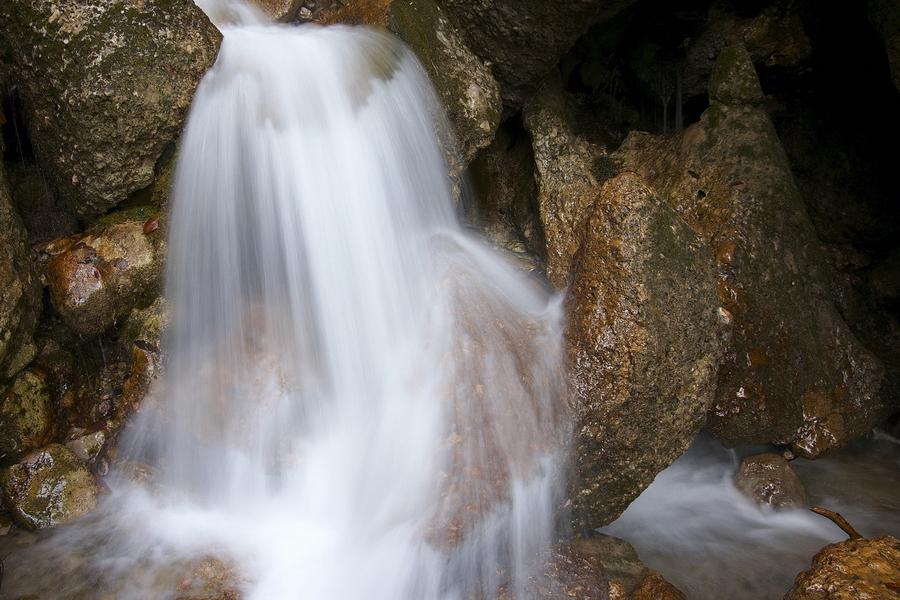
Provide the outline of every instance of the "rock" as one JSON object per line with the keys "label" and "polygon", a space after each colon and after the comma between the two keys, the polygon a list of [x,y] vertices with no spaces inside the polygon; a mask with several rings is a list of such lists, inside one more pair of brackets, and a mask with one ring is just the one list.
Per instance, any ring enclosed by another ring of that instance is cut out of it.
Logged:
{"label": "rock", "polygon": [[868,7],[869,21],[878,32],[884,40],[886,52],[890,67],[891,78],[896,88],[900,91],[900,7],[893,0],[868,0]]}
{"label": "rock", "polygon": [[757,104],[762,97],[746,52],[737,47],[722,53],[710,85],[711,105],[698,122],[681,133],[659,137],[633,132],[612,156],[622,161],[624,169],[634,169],[678,214],[711,245],[718,265],[718,293],[724,308],[734,317],[734,331],[719,374],[715,405],[708,418],[713,430],[725,444],[762,443],[790,444],[796,453],[807,458],[816,457],[867,431],[886,411],[878,396],[884,372],[878,360],[858,342],[838,313],[831,298],[824,257],[791,174],[791,168],[767,114]]}
{"label": "rock", "polygon": [[486,237],[496,244],[517,253],[528,252],[536,256],[546,256],[546,247],[538,210],[534,154],[529,140],[525,135],[514,136],[501,125],[493,142],[476,157],[471,166],[470,171],[477,190],[477,216],[474,220],[480,225],[483,219]]}
{"label": "rock", "polygon": [[504,105],[511,115],[538,88],[547,74],[558,62],[563,53],[593,24],[606,21],[631,4],[634,0],[560,0],[553,2],[538,0],[441,0],[441,4],[459,27],[468,45],[481,60],[489,64],[495,78],[499,82]]}
{"label": "rock", "polygon": [[128,313],[143,296],[158,290],[162,275],[162,262],[165,250],[162,231],[157,230],[158,216],[133,220],[133,215],[126,213],[109,221],[104,221],[81,236],[59,239],[42,246],[41,250],[48,258],[59,252],[46,266],[45,277],[53,304],[67,325],[82,336],[92,336],[103,332]]}
{"label": "rock", "polygon": [[687,600],[687,597],[673,585],[664,579],[660,573],[651,570],[649,574],[634,591],[630,596],[630,600]]}
{"label": "rock", "polygon": [[75,0],[10,0],[0,5],[0,31],[12,61],[11,70],[23,101],[25,119],[40,162],[63,203],[83,220],[102,214],[134,192],[153,183],[156,160],[179,135],[197,83],[212,64],[222,35],[190,0],[159,0],[125,4],[111,0],[99,0],[88,4]]}
{"label": "rock", "polygon": [[50,441],[56,431],[56,412],[50,394],[45,375],[38,370],[30,369],[20,373],[2,393],[0,397],[0,466],[5,466],[16,462],[26,454],[42,446]]}
{"label": "rock", "polygon": [[486,65],[470,51],[452,25],[444,11],[434,0],[357,0],[327,16],[323,23],[362,23],[385,26],[409,45],[426,70],[455,132],[464,166],[470,163],[478,150],[490,144],[500,120],[501,105],[499,87]]}
{"label": "rock", "polygon": [[570,391],[576,416],[574,451],[575,468],[569,495],[575,526],[584,529],[596,528],[614,520],[649,483],[687,449],[706,421],[706,412],[712,404],[717,372],[722,356],[722,335],[726,334],[728,317],[720,309],[716,293],[714,260],[703,240],[632,173],[624,173],[604,183],[583,230],[583,241],[573,268],[573,278],[566,301]]}
{"label": "rock", "polygon": [[806,490],[789,463],[782,455],[767,453],[744,458],[741,462],[738,470],[733,479],[735,487],[745,496],[757,505],[778,508],[790,507],[805,508],[809,503]]}
{"label": "rock", "polygon": [[[603,566],[597,558],[581,551],[575,545],[557,545],[544,553],[543,558],[544,565],[541,575],[530,577],[524,592],[525,597],[543,600],[594,600],[607,597],[608,589],[604,577]],[[507,600],[507,594],[502,594],[498,600]]]}
{"label": "rock", "polygon": [[0,263],[0,378],[5,379],[13,376],[30,362],[37,352],[32,335],[36,327],[41,307],[40,285],[30,259],[30,252],[24,228],[11,203],[4,169],[0,165],[0,250],[4,259]]}
{"label": "rock", "polygon": [[26,456],[19,462],[0,471],[0,487],[6,507],[10,510],[17,524],[31,530],[48,528],[71,521],[92,511],[99,505],[100,499],[106,489],[87,464],[66,447],[58,444],[51,444]]}
{"label": "rock", "polygon": [[890,600],[895,599],[900,593],[900,540],[889,535],[872,539],[853,539],[826,546],[813,559],[810,570],[800,573],[790,591],[782,600],[855,600],[863,598]]}
{"label": "rock", "polygon": [[628,542],[608,535],[595,533],[583,538],[574,540],[570,543],[582,553],[596,558],[602,563],[604,575],[609,585],[611,599],[628,597],[650,574],[650,569],[639,559],[635,550]]}
{"label": "rock", "polygon": [[538,188],[537,204],[545,244],[547,276],[554,287],[560,291],[568,285],[572,260],[579,247],[585,222],[598,196],[600,174],[593,169],[602,157],[601,151],[574,135],[569,124],[572,120],[570,107],[559,77],[550,77],[535,98],[523,107],[524,124],[531,137],[536,170],[535,178]]}

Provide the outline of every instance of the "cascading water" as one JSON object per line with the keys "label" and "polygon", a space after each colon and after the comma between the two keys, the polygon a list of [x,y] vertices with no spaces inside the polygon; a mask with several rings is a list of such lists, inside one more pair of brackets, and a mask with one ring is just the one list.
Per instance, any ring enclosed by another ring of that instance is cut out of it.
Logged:
{"label": "cascading water", "polygon": [[[552,535],[561,482],[558,474],[568,427],[562,414],[561,323],[558,301],[523,280],[503,259],[463,233],[455,220],[443,153],[453,150],[426,77],[408,49],[390,36],[366,28],[254,25],[226,27],[218,61],[199,86],[181,145],[174,192],[167,285],[173,316],[168,340],[169,368],[153,402],[146,402],[121,449],[134,460],[157,464],[162,491],[154,498],[120,482],[104,513],[69,533],[68,551],[91,555],[91,569],[118,598],[146,598],[148,587],[166,579],[173,563],[210,554],[231,560],[243,578],[246,599],[324,598],[446,599],[528,595],[529,579]],[[71,588],[45,591],[41,598],[78,596]]]}

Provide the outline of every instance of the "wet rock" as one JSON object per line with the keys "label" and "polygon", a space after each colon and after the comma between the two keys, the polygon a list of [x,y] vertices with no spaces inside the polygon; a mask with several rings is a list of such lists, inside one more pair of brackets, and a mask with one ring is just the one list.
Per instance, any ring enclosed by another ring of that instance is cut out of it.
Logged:
{"label": "wet rock", "polygon": [[575,540],[570,543],[582,553],[596,558],[602,563],[604,575],[608,583],[611,600],[626,598],[650,575],[650,570],[639,558],[633,547],[626,541],[610,536],[602,534],[593,534],[587,537]]}
{"label": "wet rock", "polygon": [[791,444],[797,455],[814,458],[868,430],[885,412],[878,395],[884,372],[877,359],[859,343],[839,315],[830,296],[825,260],[791,174],[791,168],[766,112],[756,104],[763,98],[747,53],[738,46],[722,52],[710,81],[711,105],[699,122],[681,133],[659,137],[633,132],[613,156],[641,175],[712,248],[718,265],[718,291],[722,305],[734,317],[734,331],[719,378],[715,405],[708,418],[712,429],[726,444],[763,443]]}
{"label": "wet rock", "polygon": [[19,460],[26,454],[42,446],[50,441],[56,430],[56,412],[50,394],[45,375],[40,371],[29,369],[19,374],[8,387],[3,390],[0,399],[0,466],[6,466]]}
{"label": "wet rock", "polygon": [[782,455],[767,453],[744,458],[741,462],[738,470],[733,479],[735,487],[745,496],[757,505],[776,508],[793,507],[807,507],[809,502],[806,490],[789,463]]}
{"label": "wet rock", "polygon": [[79,429],[70,432],[69,439],[64,445],[82,460],[89,463],[98,458],[107,440],[107,433],[101,429],[90,431]]}
{"label": "wet rock", "polygon": [[500,86],[504,104],[512,114],[537,89],[547,74],[558,62],[563,53],[593,24],[608,20],[633,2],[633,0],[563,0],[552,2],[537,0],[441,0],[441,4],[459,27],[469,46],[481,60],[488,64]]}
{"label": "wet rock", "polygon": [[207,556],[193,562],[190,567],[190,572],[176,587],[176,600],[239,600],[243,598],[242,589],[247,583],[246,579],[233,564],[213,556]]}
{"label": "wet rock", "polygon": [[[583,552],[575,545],[558,545],[545,552],[543,556],[544,565],[541,574],[531,578],[525,589],[526,597],[544,600],[593,600],[606,597],[608,593],[608,587],[604,578],[603,566],[597,558]],[[508,595],[502,594],[498,600],[506,600]]]}
{"label": "wet rock", "polygon": [[54,241],[41,248],[45,255],[63,249],[47,264],[44,275],[54,306],[68,326],[82,336],[94,336],[104,331],[129,312],[141,297],[158,289],[161,280],[164,249],[162,232],[147,225],[158,217],[100,224],[83,235]]}
{"label": "wet rock", "polygon": [[686,450],[704,423],[713,399],[717,372],[722,356],[722,336],[728,332],[728,316],[721,311],[716,293],[714,260],[703,240],[645,186],[636,174],[624,173],[604,183],[583,230],[584,237],[573,268],[573,278],[566,300],[570,392],[576,416],[573,475],[569,495],[575,525],[583,529],[595,528],[613,521],[648,484]]}
{"label": "wet rock", "polygon": [[534,157],[529,138],[523,135],[515,136],[501,125],[493,142],[476,157],[471,166],[470,172],[477,188],[477,217],[468,216],[478,226],[483,225],[485,235],[492,243],[519,254],[527,252],[537,257],[546,255],[542,229],[538,210]]}
{"label": "wet rock", "polygon": [[0,471],[0,489],[5,503],[18,525],[31,530],[48,528],[68,522],[93,511],[98,505],[106,489],[87,464],[66,447],[58,444],[51,444],[26,456],[19,462]]}
{"label": "wet rock", "polygon": [[470,51],[449,20],[444,10],[433,0],[367,0],[350,3],[324,19],[324,23],[362,23],[386,27],[408,44],[425,68],[454,129],[464,165],[470,163],[478,149],[486,147],[493,138],[500,120],[501,105],[499,87],[485,64]]}
{"label": "wet rock", "polygon": [[0,7],[0,31],[12,61],[11,70],[22,100],[26,123],[41,164],[64,204],[82,219],[93,217],[120,203],[132,193],[153,183],[156,160],[180,133],[197,82],[213,63],[221,36],[198,7],[188,0],[163,0],[124,4],[110,0],[100,0],[88,4],[75,0],[9,0]]}
{"label": "wet rock", "polygon": [[0,378],[9,378],[26,366],[37,352],[32,336],[37,324],[41,303],[39,282],[29,258],[29,248],[24,228],[11,203],[4,169],[0,165],[0,250],[4,259],[0,262]]}
{"label": "wet rock", "polygon": [[811,569],[798,575],[793,587],[783,600],[855,600],[863,598],[890,600],[900,596],[900,541],[890,535],[872,539],[853,539],[826,546],[813,559]]}
{"label": "wet rock", "polygon": [[575,135],[571,129],[572,112],[559,77],[550,77],[538,95],[523,108],[523,117],[526,128],[531,136],[536,169],[535,178],[538,188],[537,204],[545,244],[547,276],[554,287],[560,291],[568,285],[572,260],[580,244],[584,225],[599,194],[599,176],[594,167],[601,160],[603,152]]}
{"label": "wet rock", "polygon": [[685,594],[679,590],[673,585],[664,579],[660,573],[651,570],[648,575],[634,591],[630,596],[630,600],[687,600]]}

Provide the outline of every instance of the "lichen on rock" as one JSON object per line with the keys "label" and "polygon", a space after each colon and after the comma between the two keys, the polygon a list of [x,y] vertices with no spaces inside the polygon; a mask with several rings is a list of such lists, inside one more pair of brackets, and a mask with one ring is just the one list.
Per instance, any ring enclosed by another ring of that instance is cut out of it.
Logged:
{"label": "lichen on rock", "polygon": [[126,199],[130,194],[153,183],[156,161],[180,133],[196,84],[213,63],[221,35],[196,5],[188,0],[159,0],[127,3],[117,0],[9,0],[0,5],[0,34],[13,62],[11,70],[25,108],[25,120],[39,160],[64,205],[84,220],[98,216]]}

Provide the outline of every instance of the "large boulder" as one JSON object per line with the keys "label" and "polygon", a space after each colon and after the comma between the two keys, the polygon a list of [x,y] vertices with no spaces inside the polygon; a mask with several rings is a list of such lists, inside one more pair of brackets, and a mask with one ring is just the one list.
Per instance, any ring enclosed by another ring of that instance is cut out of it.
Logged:
{"label": "large boulder", "polygon": [[558,62],[560,58],[592,24],[607,21],[635,0],[560,0],[552,2],[541,0],[441,0],[441,4],[459,27],[465,40],[479,58],[489,65],[500,86],[504,104],[511,109],[517,109],[541,83],[547,74]]}
{"label": "large boulder", "polygon": [[499,87],[486,65],[468,48],[442,8],[433,0],[355,0],[335,12],[327,13],[321,21],[326,24],[340,23],[373,25],[386,27],[410,46],[427,72],[454,130],[464,165],[470,163],[479,149],[487,146],[493,138],[500,120],[501,104]]}
{"label": "large boulder", "polygon": [[0,262],[0,378],[9,378],[27,365],[35,355],[37,350],[32,337],[41,307],[40,285],[32,264],[25,230],[11,203],[4,169],[0,166],[0,247],[4,260]]}
{"label": "large boulder", "polygon": [[624,173],[604,183],[585,226],[567,299],[569,362],[572,400],[577,416],[574,453],[575,470],[569,496],[576,525],[587,530],[612,522],[649,483],[687,449],[704,423],[713,399],[717,371],[722,357],[721,335],[727,332],[728,318],[721,312],[715,288],[714,261],[707,244],[664,203],[653,195],[636,174]]}
{"label": "large boulder", "polygon": [[97,507],[106,488],[85,462],[63,445],[51,444],[26,456],[19,462],[0,471],[0,492],[7,508],[19,526],[32,530],[49,528],[71,521],[92,511]]}
{"label": "large boulder", "polygon": [[567,290],[566,304],[569,377],[575,420],[574,470],[569,493],[574,524],[581,529],[596,528],[615,519],[656,475],[685,451],[703,424],[712,401],[728,316],[721,312],[715,288],[715,263],[707,244],[644,185],[639,175],[625,172],[609,179],[615,170],[601,150],[573,132],[571,109],[558,80],[551,79],[523,109],[524,122],[532,138],[536,167],[539,213],[546,243],[547,273],[554,288]]}
{"label": "large boulder", "polygon": [[718,292],[723,305],[734,318],[734,330],[718,380],[715,405],[709,415],[709,424],[726,445],[769,442],[791,445],[802,457],[816,457],[867,431],[886,412],[878,396],[884,373],[879,361],[858,342],[838,313],[831,298],[824,257],[791,174],[791,167],[765,110],[760,105],[764,97],[749,56],[742,46],[732,46],[721,52],[709,81],[711,105],[698,122],[683,132],[661,137],[632,132],[614,156],[643,177],[712,248],[718,265]]}
{"label": "large boulder", "polygon": [[87,4],[76,0],[9,0],[0,4],[0,36],[12,60],[11,70],[22,100],[28,129],[40,163],[58,192],[61,203],[83,219],[93,218],[121,202],[131,193],[152,184],[157,159],[179,135],[197,83],[214,61],[221,35],[191,0],[161,0],[129,3],[101,0]]}

